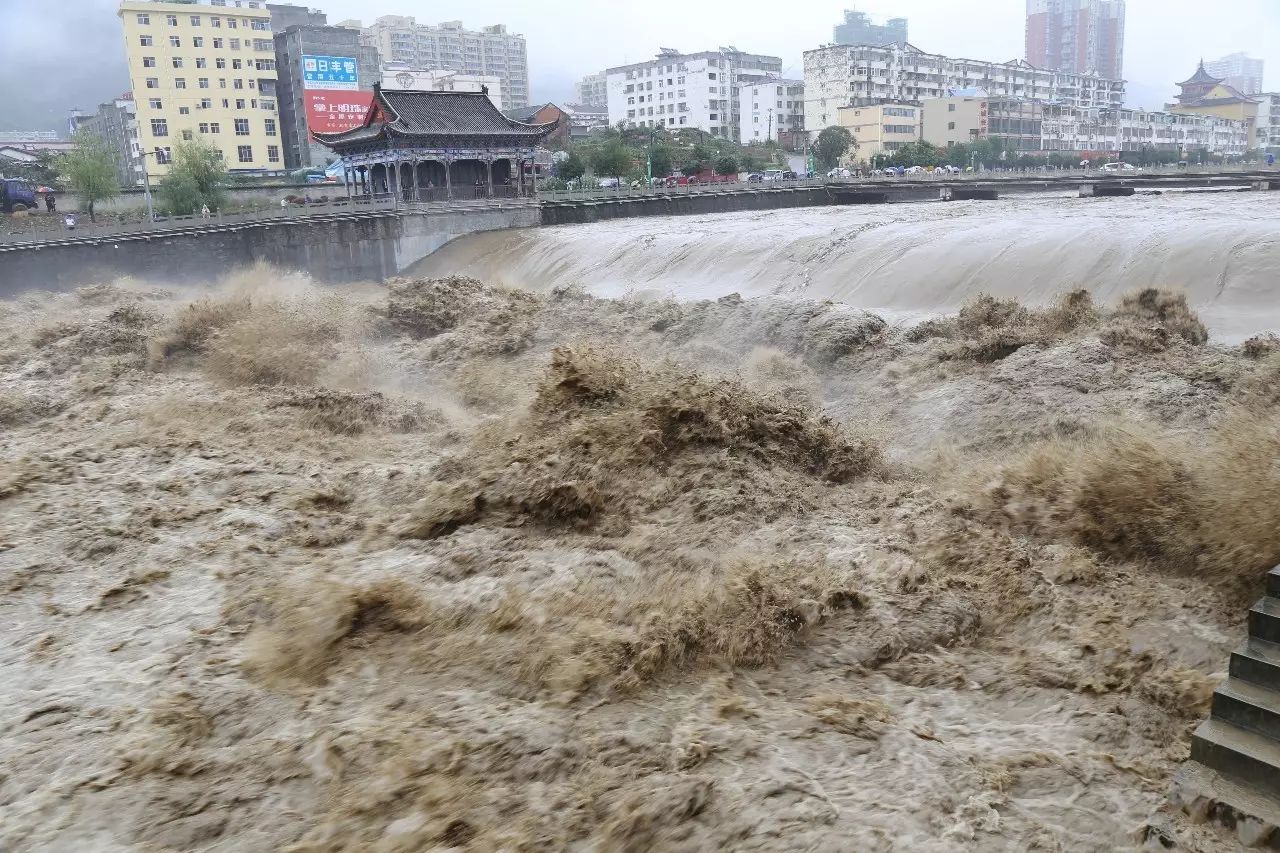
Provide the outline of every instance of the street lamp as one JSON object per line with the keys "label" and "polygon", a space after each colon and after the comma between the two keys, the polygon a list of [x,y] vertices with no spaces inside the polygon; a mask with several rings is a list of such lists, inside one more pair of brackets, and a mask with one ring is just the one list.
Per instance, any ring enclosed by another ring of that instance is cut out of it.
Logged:
{"label": "street lamp", "polygon": [[160,149],[149,151],[140,148],[139,153],[142,169],[144,188],[144,194],[147,208],[148,220],[154,222],[155,217],[154,212],[153,200],[146,163],[146,157],[151,156],[156,156],[159,164]]}

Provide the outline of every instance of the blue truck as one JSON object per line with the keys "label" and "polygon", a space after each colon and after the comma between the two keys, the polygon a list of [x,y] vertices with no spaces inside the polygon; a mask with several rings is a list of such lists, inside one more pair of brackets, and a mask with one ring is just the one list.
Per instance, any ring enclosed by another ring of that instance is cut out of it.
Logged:
{"label": "blue truck", "polygon": [[36,196],[32,185],[26,180],[14,178],[5,178],[0,181],[0,210],[4,213],[11,213],[36,209]]}

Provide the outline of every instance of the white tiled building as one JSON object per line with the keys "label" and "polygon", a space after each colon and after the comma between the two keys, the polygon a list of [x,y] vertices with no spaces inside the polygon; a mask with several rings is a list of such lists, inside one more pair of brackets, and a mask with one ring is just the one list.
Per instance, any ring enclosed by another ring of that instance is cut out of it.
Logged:
{"label": "white tiled building", "polygon": [[576,104],[594,106],[605,106],[607,102],[607,76],[604,72],[585,76],[575,85]]}
{"label": "white tiled building", "polygon": [[1123,107],[1125,95],[1124,81],[1104,79],[1093,74],[1074,74],[1034,68],[1022,60],[1002,63],[955,58],[926,53],[909,44],[905,46],[831,45],[804,52],[805,127],[811,134],[836,123],[838,109],[849,104],[888,101],[918,101],[976,90],[993,97],[1012,97],[1060,103],[1076,107]]}
{"label": "white tiled building", "polygon": [[780,77],[782,61],[779,57],[750,54],[730,48],[689,54],[666,49],[651,61],[611,68],[606,71],[609,120],[614,125],[621,123],[641,127],[664,127],[670,130],[697,128],[726,139],[740,140],[743,120],[741,87],[768,77]]}
{"label": "white tiled building", "polygon": [[1255,141],[1253,147],[1257,149],[1280,155],[1280,92],[1259,93],[1254,96],[1259,102]]}
{"label": "white tiled building", "polygon": [[414,17],[390,15],[377,18],[370,27],[363,27],[360,21],[343,21],[337,25],[362,29],[367,43],[376,45],[384,62],[404,63],[415,69],[430,70],[450,70],[472,75],[495,76],[500,79],[504,102],[513,109],[529,106],[529,78],[526,45],[524,35],[509,33],[504,25],[487,26],[477,30],[465,29],[460,21],[445,22],[438,25],[418,24]]}
{"label": "white tiled building", "polygon": [[741,118],[738,142],[744,145],[779,139],[779,135],[804,130],[804,84],[802,80],[775,78],[765,78],[752,82],[742,82],[739,86],[739,95],[741,106]]}
{"label": "white tiled building", "polygon": [[1042,150],[1049,152],[1140,152],[1143,148],[1180,153],[1203,149],[1216,154],[1239,157],[1251,148],[1248,123],[1214,116],[1127,109],[1097,108],[1085,109],[1061,106],[1046,106],[1044,112],[1042,130]]}

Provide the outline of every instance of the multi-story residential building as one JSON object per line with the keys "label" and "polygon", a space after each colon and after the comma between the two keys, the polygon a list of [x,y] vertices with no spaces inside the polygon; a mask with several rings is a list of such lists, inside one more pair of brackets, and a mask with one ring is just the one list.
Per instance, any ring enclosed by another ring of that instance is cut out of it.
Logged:
{"label": "multi-story residential building", "polygon": [[896,46],[832,45],[804,52],[805,104],[805,129],[811,135],[836,122],[838,107],[892,101],[919,101],[947,96],[962,91],[975,91],[989,97],[1018,98],[1060,103],[1083,108],[1123,106],[1125,95],[1124,81],[1091,74],[1064,73],[1037,68],[1020,61],[1001,63],[948,57],[924,52],[910,45],[904,48]]}
{"label": "multi-story residential building", "polygon": [[1234,53],[1215,61],[1205,62],[1204,66],[1207,73],[1247,95],[1254,95],[1262,92],[1265,65],[1264,60],[1250,58],[1246,53]]}
{"label": "multi-story residential building", "polygon": [[903,103],[887,102],[882,104],[840,107],[837,111],[837,125],[849,129],[854,144],[847,158],[852,162],[871,162],[878,156],[891,155],[906,145],[919,142],[921,138],[921,125],[922,107],[917,103]]}
{"label": "multi-story residential building", "polygon": [[697,128],[726,139],[740,139],[742,118],[740,88],[744,83],[781,75],[782,61],[780,57],[751,54],[729,47],[714,51],[685,54],[666,48],[653,60],[607,69],[607,103],[610,123],[644,127]]}
{"label": "multi-story residential building", "polygon": [[1242,155],[1250,146],[1249,126],[1246,122],[1218,117],[1109,107],[1079,107],[1022,99],[961,96],[923,101],[922,140],[942,148],[987,139],[1000,140],[1004,149],[1013,153],[1066,153],[1084,158],[1110,158],[1148,150],[1188,155],[1197,150],[1230,156]]}
{"label": "multi-story residential building", "polygon": [[982,139],[998,139],[1005,150],[1023,152],[1039,152],[1042,146],[1042,125],[1045,109],[1043,102],[1017,98],[989,98],[977,96],[956,96],[924,101],[921,110],[923,115],[922,138],[928,143],[942,147],[969,143]]}
{"label": "multi-story residential building", "polygon": [[869,45],[882,46],[892,44],[904,47],[908,44],[908,20],[901,17],[891,18],[881,25],[873,23],[870,15],[854,10],[844,10],[844,23],[836,25],[833,29],[833,43],[847,45]]}
{"label": "multi-story residential building", "polygon": [[73,114],[72,122],[75,130],[88,132],[103,139],[111,152],[117,176],[121,186],[133,186],[142,182],[142,167],[136,106],[131,93],[126,93],[115,99],[99,105],[97,112],[91,115]]}
{"label": "multi-story residential building", "polygon": [[[381,62],[377,49],[362,42],[359,31],[341,27],[307,24],[295,24],[275,33],[274,45],[278,76],[277,93],[286,168],[293,169],[323,166],[335,158],[331,151],[313,140],[312,132],[336,132],[347,129],[362,121],[371,102],[373,85],[382,80]],[[318,79],[318,68],[309,72],[309,66],[322,60],[328,62],[349,60],[354,66],[349,80],[336,84]]]}
{"label": "multi-story residential building", "polygon": [[[277,32],[282,31],[292,26],[301,26],[322,27],[327,25],[327,15],[319,10],[290,4],[268,3],[266,7],[271,14],[272,28]],[[216,5],[227,5],[225,2]]]}
{"label": "multi-story residential building", "polygon": [[741,107],[738,142],[744,145],[785,138],[804,130],[804,84],[802,80],[777,78],[760,78],[753,81],[744,76],[738,88]]}
{"label": "multi-story residential building", "polygon": [[122,0],[118,13],[123,23],[126,56],[136,104],[140,146],[150,175],[158,178],[167,172],[175,142],[203,136],[223,152],[228,169],[234,172],[271,172],[285,169],[276,87],[277,73],[270,11],[258,0],[201,0],[197,2],[166,2],[162,0]]}
{"label": "multi-story residential building", "polygon": [[526,43],[523,35],[509,33],[505,25],[486,26],[478,30],[465,29],[460,21],[450,21],[435,25],[418,24],[414,17],[403,16],[381,16],[365,29],[359,21],[343,21],[338,25],[361,29],[367,42],[377,48],[384,61],[403,63],[420,70],[450,70],[472,75],[495,76],[500,79],[505,101],[512,107],[524,107],[529,105],[529,79]]}
{"label": "multi-story residential building", "polygon": [[477,75],[447,70],[423,70],[415,69],[405,63],[387,62],[382,64],[382,84],[384,88],[396,90],[484,92],[499,110],[506,109],[500,78],[490,75]]}
{"label": "multi-story residential building", "polygon": [[1026,60],[1036,67],[1079,74],[1093,73],[1105,78],[1122,80],[1125,27],[1125,0],[1027,0],[1025,40]]}
{"label": "multi-story residential building", "polygon": [[1280,155],[1280,91],[1271,93],[1260,93],[1255,96],[1259,101],[1254,148],[1268,153]]}
{"label": "multi-story residential building", "polygon": [[585,76],[575,85],[576,104],[583,105],[604,107],[607,103],[607,76],[604,72]]}

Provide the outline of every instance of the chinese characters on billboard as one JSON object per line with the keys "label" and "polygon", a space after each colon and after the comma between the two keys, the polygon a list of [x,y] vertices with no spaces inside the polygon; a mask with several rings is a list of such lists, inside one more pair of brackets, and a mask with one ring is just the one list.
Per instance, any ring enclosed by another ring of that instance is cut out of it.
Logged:
{"label": "chinese characters on billboard", "polygon": [[341,91],[309,90],[305,93],[308,119],[308,129],[313,133],[337,133],[360,127],[363,123],[372,102],[373,93],[369,91],[357,91],[353,92]]}
{"label": "chinese characters on billboard", "polygon": [[372,92],[359,89],[357,60],[349,57],[302,55],[302,68],[308,129],[313,133],[338,133],[362,126],[372,102]]}

